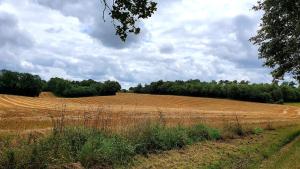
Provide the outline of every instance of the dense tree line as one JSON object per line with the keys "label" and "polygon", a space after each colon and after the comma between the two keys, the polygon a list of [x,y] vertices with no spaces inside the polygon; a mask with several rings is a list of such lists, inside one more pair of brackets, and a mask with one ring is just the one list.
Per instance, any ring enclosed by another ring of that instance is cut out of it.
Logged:
{"label": "dense tree line", "polygon": [[5,70],[1,70],[0,73],[0,93],[3,94],[10,94],[28,96],[38,96],[42,90],[42,81],[40,77],[36,75],[32,75],[28,73],[21,73]]}
{"label": "dense tree line", "polygon": [[247,81],[236,82],[238,81],[222,81],[202,82],[199,80],[177,81],[173,82],[169,81],[164,81],[160,80],[160,81],[149,83],[151,84],[142,85],[140,84],[135,87],[128,89],[136,93],[158,94],[167,95],[165,94],[172,95],[197,96],[202,97],[222,98],[226,98],[246,101],[250,101],[270,103],[297,102],[300,102],[300,88],[296,87],[296,84],[292,82],[285,82],[281,84],[252,84]]}
{"label": "dense tree line", "polygon": [[42,80],[39,76],[26,73],[22,73],[5,70],[0,70],[0,94],[8,94],[28,96],[38,96],[43,91],[51,91],[56,95],[62,97],[77,97],[96,96],[111,95],[115,95],[117,91],[121,91],[121,87],[119,83],[114,81],[97,82],[93,80],[71,81],[59,78],[52,78],[48,81]]}
{"label": "dense tree line", "polygon": [[76,81],[71,81],[59,78],[51,78],[48,82],[44,88],[45,91],[50,91],[54,93],[55,95],[63,97],[81,97],[94,96],[115,95],[116,93],[117,92],[121,90],[121,87],[119,83],[114,81],[97,82],[93,80],[89,79],[90,80]]}

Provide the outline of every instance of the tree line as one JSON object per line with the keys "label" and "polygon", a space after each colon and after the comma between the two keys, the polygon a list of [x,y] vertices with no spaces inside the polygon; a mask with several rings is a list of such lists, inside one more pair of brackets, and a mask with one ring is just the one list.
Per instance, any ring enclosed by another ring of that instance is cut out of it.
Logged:
{"label": "tree line", "polygon": [[121,86],[118,82],[114,81],[111,81],[99,82],[89,79],[90,80],[76,81],[71,81],[59,78],[52,78],[45,84],[44,89],[44,91],[50,91],[54,93],[55,95],[63,97],[79,97],[96,96],[115,95],[116,93],[117,92],[121,90]]}
{"label": "tree line", "polygon": [[[261,83],[259,84],[253,84],[247,81],[231,81],[223,80],[219,81],[203,82],[199,80],[177,81],[164,81],[160,80],[149,84],[142,85],[140,84],[135,87],[129,88],[129,92],[150,94],[171,95],[189,96],[233,99],[238,100],[271,103],[296,102],[300,102],[300,88],[294,82],[284,82],[280,84],[276,83],[268,84]],[[38,75],[34,75],[27,73],[22,73],[5,70],[0,70],[0,94],[8,94],[28,96],[38,96],[43,91],[48,91],[53,92],[56,96],[65,97],[78,97],[97,96],[114,95],[121,90],[121,85],[115,81],[98,82],[90,79],[81,81],[72,81],[59,78],[52,78],[48,81],[42,80]]]}
{"label": "tree line", "polygon": [[199,97],[224,98],[246,101],[262,102],[267,103],[300,102],[300,88],[296,86],[296,84],[292,82],[284,82],[279,85],[278,83],[266,84],[252,84],[247,81],[232,81],[222,80],[218,82],[214,81],[208,82],[203,82],[199,80],[177,81],[164,81],[160,80],[149,84],[142,85],[140,84],[135,87],[131,87],[129,90],[135,93],[155,94],[166,95],[194,96]]}
{"label": "tree line", "polygon": [[1,70],[0,73],[0,93],[3,94],[23,95],[26,96],[38,96],[42,90],[42,81],[40,77],[36,75],[32,75],[28,73],[21,73],[5,70]]}
{"label": "tree line", "polygon": [[33,96],[31,97],[38,96],[43,91],[51,91],[56,95],[62,97],[78,97],[95,96],[114,95],[121,90],[121,86],[118,82],[114,81],[97,82],[93,80],[73,81],[67,80],[60,78],[52,78],[48,81],[42,80],[38,75],[34,75],[27,73],[23,73],[15,72],[7,70],[0,70],[0,94],[9,94],[27,96]]}

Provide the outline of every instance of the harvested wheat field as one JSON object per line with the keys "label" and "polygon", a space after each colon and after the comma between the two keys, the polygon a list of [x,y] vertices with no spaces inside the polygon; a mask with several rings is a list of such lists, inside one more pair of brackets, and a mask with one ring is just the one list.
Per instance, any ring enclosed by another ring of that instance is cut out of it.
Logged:
{"label": "harvested wheat field", "polygon": [[53,121],[60,119],[64,120],[66,124],[87,125],[91,125],[94,127],[104,127],[116,130],[120,130],[151,120],[155,121],[159,120],[169,125],[175,125],[180,124],[185,125],[189,125],[201,122],[210,125],[223,125],[228,122],[233,121],[238,119],[240,123],[255,124],[264,124],[268,123],[281,124],[290,124],[300,120],[300,107],[281,105],[255,103],[222,99],[217,99],[193,97],[134,94],[119,93],[115,96],[88,97],[82,98],[59,98],[50,93],[42,93],[40,97],[27,97],[8,95],[0,95],[0,132],[10,132],[47,131],[52,127]]}

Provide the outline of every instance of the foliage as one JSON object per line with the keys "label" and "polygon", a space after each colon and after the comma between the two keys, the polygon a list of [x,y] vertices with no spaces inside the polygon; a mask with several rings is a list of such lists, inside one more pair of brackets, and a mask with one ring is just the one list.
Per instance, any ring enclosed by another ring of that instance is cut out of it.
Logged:
{"label": "foliage", "polygon": [[55,95],[65,97],[75,97],[96,96],[111,95],[115,95],[117,91],[121,90],[121,87],[119,83],[114,81],[97,82],[93,80],[73,81],[66,80],[59,78],[51,78],[48,82],[42,79],[36,75],[32,75],[28,73],[21,73],[5,70],[0,70],[0,94],[9,94],[29,96],[38,96],[43,91],[52,91]]}
{"label": "foliage", "polygon": [[42,81],[40,77],[36,75],[32,75],[28,73],[21,73],[5,70],[1,70],[0,73],[0,93],[3,94],[12,94],[16,95],[33,96],[38,96],[42,90]]}
{"label": "foliage", "polygon": [[52,91],[55,95],[65,97],[79,97],[94,96],[115,95],[117,91],[118,91],[122,88],[121,87],[119,83],[114,81],[106,81],[103,83],[92,80],[76,81],[70,81],[59,78],[51,78],[48,82],[47,86],[47,90]]}
{"label": "foliage", "polygon": [[263,129],[259,127],[257,127],[252,130],[253,134],[261,134],[263,131]]}
{"label": "foliage", "polygon": [[219,131],[213,128],[210,128],[204,125],[200,124],[193,126],[189,129],[188,134],[189,138],[191,138],[193,142],[197,142],[205,140],[217,140],[221,138],[221,135]]}
{"label": "foliage", "polygon": [[236,82],[238,81],[222,81],[222,80],[218,82],[214,81],[210,82],[202,82],[199,80],[177,81],[172,82],[170,81],[164,81],[160,80],[160,81],[150,83],[143,86],[140,84],[135,87],[130,88],[130,90],[136,93],[160,94],[177,95],[192,96],[201,97],[224,98],[247,101],[261,102],[272,103],[295,102],[300,102],[300,88],[295,87],[293,83],[283,83],[279,85],[275,83],[271,84],[251,84],[246,81]]}
{"label": "foliage", "polygon": [[146,154],[161,151],[169,150],[173,148],[181,148],[188,144],[189,143],[189,139],[185,128],[179,126],[175,128],[166,128],[165,126],[158,124],[153,124],[140,131],[137,135],[132,138],[132,140],[136,147],[135,149],[136,153],[141,154]]}
{"label": "foliage", "polygon": [[220,139],[220,134],[218,130],[205,126],[200,124],[195,126],[189,127],[184,127],[180,126],[169,128],[164,125],[160,124],[151,124],[143,128],[139,128],[138,132],[133,134],[133,136],[129,138],[135,146],[135,152],[138,154],[143,154],[154,153],[167,150],[174,149],[182,148],[189,144],[196,142],[207,140],[215,140]]}
{"label": "foliage", "polygon": [[215,140],[220,138],[219,132],[216,130],[202,125],[198,125],[194,127],[183,127],[179,126],[175,127],[166,127],[165,125],[157,124],[151,124],[138,132],[131,135],[125,136],[104,133],[103,131],[96,129],[91,129],[79,127],[65,128],[59,132],[53,131],[50,135],[38,140],[30,141],[25,140],[19,143],[20,144],[7,145],[6,141],[0,141],[0,145],[3,149],[0,152],[0,169],[12,168],[16,169],[29,168],[39,169],[62,165],[79,161],[84,167],[91,168],[95,167],[102,168],[108,168],[120,165],[126,165],[130,163],[134,155],[139,154],[145,154],[174,149],[175,148],[181,148],[192,143],[205,140]]}
{"label": "foliage", "polygon": [[87,141],[82,148],[80,155],[80,160],[83,165],[88,167],[97,166],[110,166],[123,164],[123,165],[128,163],[132,158],[135,153],[134,152],[134,147],[124,139],[120,137],[116,136],[109,138],[99,136],[97,137],[93,137],[87,140]]}
{"label": "foliage", "polygon": [[106,0],[101,0],[101,2],[103,2],[105,9],[104,7],[103,15],[108,8],[109,12],[109,15],[112,17],[114,26],[115,26],[116,31],[116,35],[120,37],[122,41],[125,41],[129,33],[139,34],[140,33],[140,29],[136,24],[139,20],[148,18],[152,16],[157,9],[157,3],[153,1],[149,0],[112,0],[112,4],[110,5],[110,1]]}
{"label": "foliage", "polygon": [[300,81],[300,4],[299,0],[265,0],[261,1],[258,1],[258,5],[254,6],[254,10],[264,12],[261,24],[256,36],[250,39],[253,43],[259,46],[259,50],[260,58],[264,60],[264,65],[270,67],[274,69],[272,74],[275,79],[282,79],[286,73],[293,74],[294,78]]}
{"label": "foliage", "polygon": [[134,148],[124,138],[117,136],[109,136],[95,130],[82,128],[69,128],[60,133],[52,134],[32,144],[24,143],[18,147],[7,148],[4,152],[4,157],[0,157],[0,169],[12,168],[16,169],[27,168],[32,168],[36,169],[47,168],[51,166],[60,165],[79,161],[86,167],[93,165],[99,165],[110,166],[128,163],[134,154]]}

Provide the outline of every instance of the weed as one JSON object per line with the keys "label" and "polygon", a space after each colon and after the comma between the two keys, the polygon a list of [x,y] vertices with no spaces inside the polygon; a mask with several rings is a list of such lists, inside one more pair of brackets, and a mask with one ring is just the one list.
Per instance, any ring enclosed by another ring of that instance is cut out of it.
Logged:
{"label": "weed", "polygon": [[263,129],[259,127],[255,127],[257,128],[252,129],[252,133],[255,134],[261,134],[263,131]]}
{"label": "weed", "polygon": [[216,140],[220,139],[220,132],[218,130],[211,128],[208,127],[204,125],[200,124],[193,126],[189,128],[188,133],[190,140],[191,138],[193,142],[196,142],[206,140]]}
{"label": "weed", "polygon": [[80,153],[80,160],[83,165],[87,167],[98,166],[110,166],[123,164],[127,164],[132,158],[134,154],[134,147],[124,139],[118,136],[114,136],[110,138],[104,137],[99,135],[99,136],[89,138],[82,148],[81,152]]}

